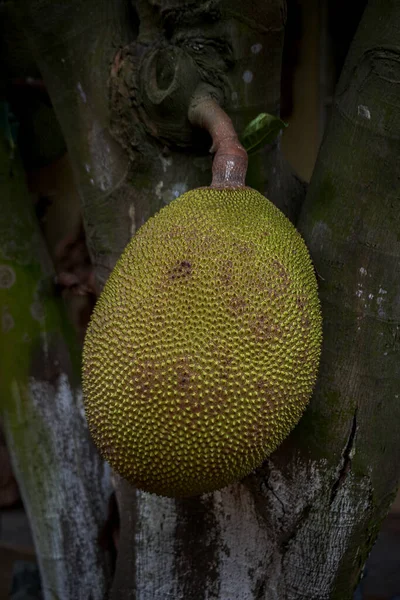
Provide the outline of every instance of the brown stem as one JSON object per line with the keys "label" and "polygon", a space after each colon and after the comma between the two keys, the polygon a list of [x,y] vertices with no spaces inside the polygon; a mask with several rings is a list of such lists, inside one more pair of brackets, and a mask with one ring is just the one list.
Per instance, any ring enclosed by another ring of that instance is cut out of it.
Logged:
{"label": "brown stem", "polygon": [[188,118],[192,125],[204,128],[208,131],[212,139],[212,145],[210,152],[215,153],[212,170],[213,175],[211,187],[244,187],[247,169],[248,159],[246,151],[240,143],[232,122],[230,118],[211,95],[196,92],[189,107]]}

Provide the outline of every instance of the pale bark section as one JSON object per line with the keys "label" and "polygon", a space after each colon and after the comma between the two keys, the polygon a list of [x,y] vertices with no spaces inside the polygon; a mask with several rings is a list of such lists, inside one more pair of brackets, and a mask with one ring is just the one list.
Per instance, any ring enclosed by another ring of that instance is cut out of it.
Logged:
{"label": "pale bark section", "polygon": [[[335,587],[335,580],[358,523],[358,515],[370,509],[368,497],[371,488],[367,478],[361,485],[355,481],[351,474],[332,504],[322,502],[323,512],[317,508],[311,516],[299,528],[295,536],[291,541],[284,559],[286,599],[295,600],[313,598],[323,600],[329,600]],[[352,589],[348,590],[342,598],[352,598]]]}
{"label": "pale bark section", "polygon": [[[137,597],[143,598],[143,600],[152,600],[156,598],[179,598],[176,581],[173,575],[175,554],[174,539],[177,522],[177,513],[174,500],[166,498],[157,498],[156,496],[137,491],[137,507],[136,546],[135,550],[137,558],[135,566],[136,588]],[[163,547],[163,553],[160,557],[159,549]]]}
{"label": "pale bark section", "polygon": [[[332,483],[337,480],[338,472],[324,460],[305,463],[299,456],[295,456],[285,476],[269,459],[264,466],[269,475],[265,478],[258,473],[247,478],[244,482],[192,501],[175,501],[132,490],[124,492],[135,497],[135,518],[131,520],[123,515],[122,529],[124,538],[135,540],[135,577],[131,579],[132,587],[114,589],[114,597],[160,600],[167,598],[181,599],[192,598],[208,600],[293,600],[314,598],[320,600],[330,600],[337,575],[358,523],[358,515],[369,509],[368,500],[371,489],[368,477],[356,482],[351,472],[332,499]],[[193,537],[194,554],[190,557],[177,551],[177,538],[182,536],[182,524],[179,519],[183,520],[187,533]],[[210,573],[204,573],[204,586],[194,589],[193,584],[196,560],[205,560]],[[202,530],[198,527],[199,512],[206,522],[214,525]],[[184,505],[187,502],[193,514],[188,520]]]}
{"label": "pale bark section", "polygon": [[[72,390],[67,374],[61,374],[53,384],[30,377],[28,385],[14,380],[12,384],[12,416],[6,408],[3,414],[5,433],[15,472],[30,521],[41,574],[43,592],[45,600],[64,599],[103,600],[107,584],[104,571],[100,568],[97,538],[99,529],[98,513],[101,508],[90,485],[93,478],[93,458],[88,451],[88,432],[83,410],[81,393]],[[105,500],[110,492],[109,469],[99,462],[95,478],[98,497]],[[57,360],[57,356],[52,355],[51,360]]]}
{"label": "pale bark section", "polygon": [[[263,581],[265,568],[264,562],[274,544],[272,533],[267,528],[262,518],[258,513],[253,494],[242,485],[234,485],[213,494],[213,507],[218,533],[218,572],[217,597],[213,593],[208,598],[227,598],[248,600],[253,599],[256,582]],[[272,588],[270,593],[274,593]],[[276,597],[271,595],[271,599]]]}
{"label": "pale bark section", "polygon": [[[204,588],[196,591],[197,597],[209,600],[219,598],[247,600],[253,598],[254,581],[263,577],[264,566],[261,556],[271,544],[265,525],[257,513],[252,494],[244,486],[235,485],[213,494],[209,494],[198,500],[199,510],[207,515],[207,519],[215,522],[214,528],[209,527],[202,538],[198,537],[200,532],[194,527],[191,533],[195,545],[198,545],[198,553],[209,559],[207,547],[212,546],[216,548],[212,566],[215,571],[215,577],[210,578],[204,573]],[[194,572],[187,563],[187,556],[179,555],[176,546],[179,513],[175,501],[171,499],[161,498],[137,491],[138,511],[135,527],[136,549],[136,593],[133,589],[131,598],[139,598],[145,600],[160,600],[164,598],[186,598],[185,589],[190,588]],[[190,522],[185,525],[190,528]]]}

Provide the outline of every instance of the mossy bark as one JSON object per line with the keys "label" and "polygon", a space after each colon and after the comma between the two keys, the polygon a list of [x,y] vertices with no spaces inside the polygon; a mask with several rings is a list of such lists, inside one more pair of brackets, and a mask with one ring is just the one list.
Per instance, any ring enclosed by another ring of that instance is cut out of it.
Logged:
{"label": "mossy bark", "polygon": [[[399,235],[395,201],[398,197],[398,54],[396,27],[400,21],[399,8],[393,0],[383,3],[371,0],[344,70],[329,128],[299,225],[308,243],[320,277],[325,326],[324,347],[319,384],[309,410],[291,436],[258,471],[239,484],[206,496],[178,502],[141,493],[119,480],[118,493],[122,512],[120,547],[112,598],[149,600],[171,598],[315,600],[349,599],[396,487],[400,440],[396,429],[399,350],[397,342],[399,275],[396,264]],[[215,53],[214,73],[202,72],[208,84],[216,85],[215,72],[231,87],[224,105],[240,134],[247,122],[261,111],[276,113],[279,103],[281,56],[285,15],[283,2],[275,0],[244,3],[237,1],[137,0],[131,13],[124,2],[68,2],[63,9],[49,0],[19,0],[21,18],[34,47],[65,136],[81,195],[89,243],[100,286],[131,235],[153,212],[187,189],[211,183],[211,162],[200,146],[180,148],[176,128],[166,127],[156,111],[144,114],[137,100],[143,56],[152,51],[184,52],[183,60],[205,67],[210,53]],[[298,182],[288,174],[277,143],[251,156],[247,183],[265,193],[294,219],[298,211]],[[110,75],[112,104],[108,103],[107,75]],[[174,144],[160,139],[160,134],[174,136]],[[95,14],[96,34],[91,25]]]}
{"label": "mossy bark", "polygon": [[[321,488],[318,504],[303,522],[291,544],[301,544],[305,557],[312,558],[316,552],[336,559],[337,565],[330,585],[312,597],[340,599],[351,598],[351,587],[356,581],[383,518],[386,514],[399,482],[400,437],[397,425],[400,415],[400,269],[399,165],[400,139],[400,54],[398,31],[400,20],[400,4],[392,0],[383,3],[371,0],[364,14],[337,87],[332,114],[298,225],[310,249],[318,275],[324,320],[324,343],[319,380],[310,408],[290,440],[308,463],[315,459],[326,462],[325,488]],[[336,506],[343,512],[339,524],[327,517]],[[293,577],[299,578],[299,566],[293,561]],[[332,545],[332,538],[341,542]]]}
{"label": "mossy bark", "polygon": [[97,544],[97,537],[106,515],[107,500],[110,493],[109,469],[101,460],[91,442],[83,411],[79,372],[80,361],[73,335],[66,321],[61,301],[54,296],[54,274],[34,214],[32,201],[25,184],[23,167],[13,156],[4,138],[0,142],[0,307],[1,311],[0,378],[0,414],[15,473],[30,521],[42,580],[44,599],[103,599],[107,588],[107,557]]}

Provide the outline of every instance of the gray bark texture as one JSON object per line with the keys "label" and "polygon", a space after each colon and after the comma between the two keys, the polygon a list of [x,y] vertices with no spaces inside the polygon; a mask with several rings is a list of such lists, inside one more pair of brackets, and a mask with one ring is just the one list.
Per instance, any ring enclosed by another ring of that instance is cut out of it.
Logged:
{"label": "gray bark texture", "polygon": [[[146,600],[180,599],[207,600],[350,600],[367,557],[398,485],[400,451],[399,418],[399,321],[400,301],[399,256],[400,223],[397,203],[399,191],[400,5],[394,0],[370,0],[339,83],[332,117],[298,225],[309,247],[319,276],[324,322],[324,344],[319,381],[309,408],[293,434],[257,471],[239,483],[212,494],[185,500],[172,500],[149,495],[117,481],[122,525],[112,598]],[[185,110],[195,82],[210,86],[223,103],[239,134],[250,119],[262,112],[278,113],[279,105],[281,58],[286,6],[282,0],[243,2],[236,0],[139,0],[133,3],[88,0],[54,3],[50,0],[19,0],[19,15],[35,52],[65,136],[80,193],[89,246],[100,288],[129,238],[153,212],[188,189],[209,184],[212,175],[206,140],[188,126]],[[295,221],[304,191],[281,157],[277,142],[250,156],[247,184],[263,192]]]}

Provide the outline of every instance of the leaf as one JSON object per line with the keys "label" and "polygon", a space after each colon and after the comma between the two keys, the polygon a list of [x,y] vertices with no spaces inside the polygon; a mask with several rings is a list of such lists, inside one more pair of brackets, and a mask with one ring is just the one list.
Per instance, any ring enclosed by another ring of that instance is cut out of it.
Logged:
{"label": "leaf", "polygon": [[289,125],[276,116],[266,113],[261,113],[246,126],[240,139],[242,144],[248,153],[254,152],[265,145],[274,141],[282,129]]}

